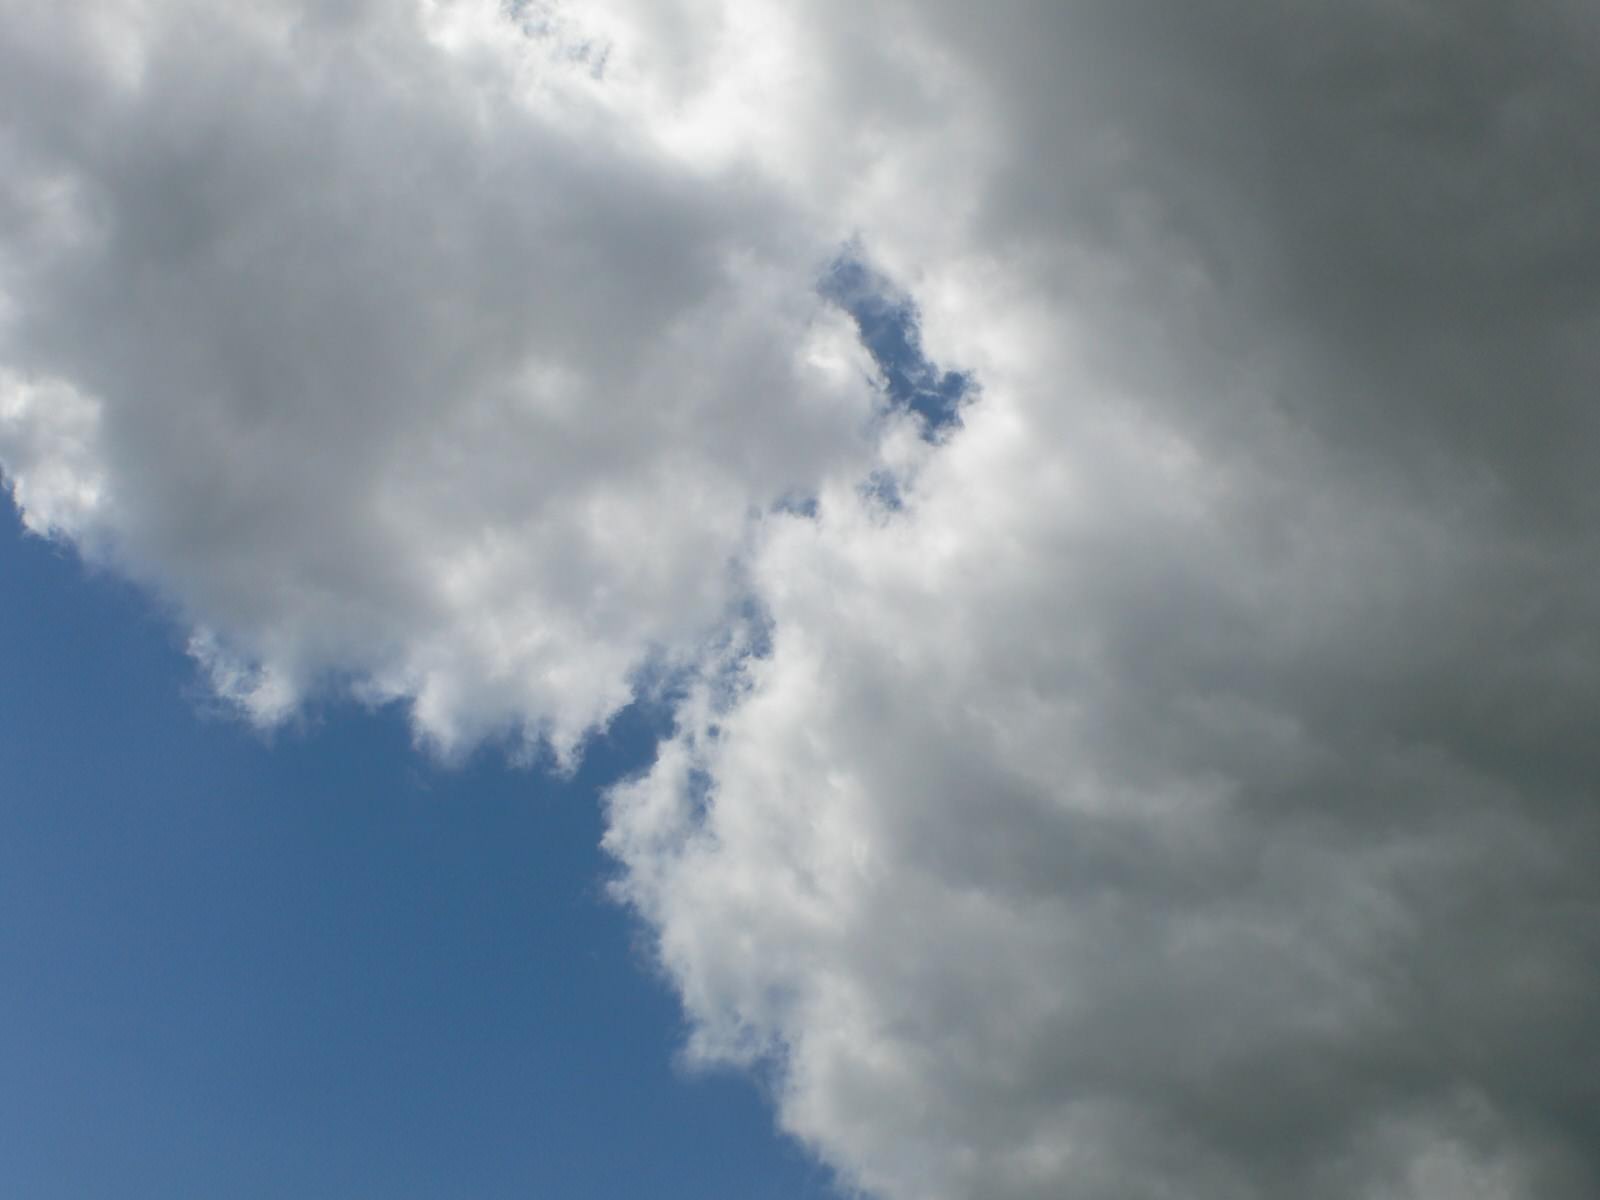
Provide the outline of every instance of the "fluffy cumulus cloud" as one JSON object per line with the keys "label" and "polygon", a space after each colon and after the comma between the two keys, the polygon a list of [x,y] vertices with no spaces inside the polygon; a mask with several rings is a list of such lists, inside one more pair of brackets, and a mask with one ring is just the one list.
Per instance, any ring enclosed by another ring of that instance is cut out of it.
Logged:
{"label": "fluffy cumulus cloud", "polygon": [[629,697],[629,676],[647,656],[680,653],[730,604],[733,561],[754,511],[860,451],[871,403],[844,318],[797,284],[831,252],[803,213],[734,156],[680,147],[637,112],[639,89],[607,82],[605,42],[527,8],[506,14],[493,5],[247,5],[8,5],[0,75],[8,121],[3,135],[4,461],[24,517],[151,581],[195,628],[194,650],[225,693],[268,722],[328,686],[411,701],[421,733],[447,750],[494,731],[547,739],[562,753]]}
{"label": "fluffy cumulus cloud", "polygon": [[7,109],[0,235],[0,462],[27,522],[147,582],[171,603],[219,688],[270,720],[326,687],[411,702],[420,734],[447,748],[508,728],[569,754],[654,662],[689,673],[654,767],[607,798],[618,891],[644,919],[691,1022],[690,1057],[765,1072],[783,1125],[867,1194],[897,1200],[1589,1197],[1600,1187],[1600,816],[1593,714],[1600,710],[1600,417],[1600,241],[1588,213],[1600,191],[1600,23],[1583,4],[1118,2],[1010,5],[612,3],[333,5],[225,14],[197,4],[10,5],[0,71]]}

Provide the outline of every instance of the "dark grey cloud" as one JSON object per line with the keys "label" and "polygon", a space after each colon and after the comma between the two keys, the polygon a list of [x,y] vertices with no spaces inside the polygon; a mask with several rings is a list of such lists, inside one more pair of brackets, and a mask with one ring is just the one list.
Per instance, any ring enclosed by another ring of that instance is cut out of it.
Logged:
{"label": "dark grey cloud", "polygon": [[[982,236],[1041,252],[1039,270],[1057,270],[1051,252],[1072,239],[1138,264],[1138,283],[1159,288],[1177,256],[1200,270],[1212,290],[1216,311],[1191,315],[1180,328],[1220,340],[1229,354],[1288,364],[1276,401],[1351,456],[1380,455],[1401,472],[1440,454],[1482,465],[1516,500],[1568,511],[1589,505],[1583,443],[1594,436],[1589,392],[1600,241],[1586,212],[1600,187],[1600,138],[1590,117],[1600,106],[1594,68],[1600,33],[1582,5],[1392,3],[1181,6],[1137,0],[1132,3],[1018,7],[995,19],[958,5],[932,5],[928,18],[980,76],[1013,152],[985,185]],[[1173,337],[1171,307],[1137,287],[1122,301],[1160,313],[1152,342]]]}

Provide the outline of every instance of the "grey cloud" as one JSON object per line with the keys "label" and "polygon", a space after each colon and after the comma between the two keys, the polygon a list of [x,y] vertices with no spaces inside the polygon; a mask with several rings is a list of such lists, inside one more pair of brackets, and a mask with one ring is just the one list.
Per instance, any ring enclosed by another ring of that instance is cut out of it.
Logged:
{"label": "grey cloud", "polygon": [[[622,891],[659,926],[661,958],[700,1024],[694,1047],[711,1058],[771,1054],[784,1080],[783,1119],[862,1187],[893,1197],[1589,1196],[1600,1183],[1591,1064],[1600,1040],[1593,715],[1598,706],[1592,334],[1600,282],[1586,210],[1600,191],[1593,18],[1575,6],[1090,4],[983,11],[957,4],[908,7],[904,37],[944,54],[994,140],[972,186],[971,221],[937,251],[988,274],[931,325],[930,354],[974,365],[984,393],[962,432],[916,470],[901,516],[883,521],[824,496],[821,526],[776,532],[755,575],[773,607],[773,655],[746,665],[748,690],[710,737],[691,721],[651,777],[617,793],[611,846],[632,871]],[[713,781],[703,819],[675,799],[689,763]],[[928,261],[939,288],[960,290],[959,268]]]}
{"label": "grey cloud", "polygon": [[[1600,34],[1583,6],[1430,3],[1187,7],[1139,0],[1131,4],[1039,5],[990,19],[956,4],[926,10],[985,82],[1012,152],[987,185],[983,236],[1037,250],[1049,271],[1051,250],[1075,238],[1141,264],[1157,287],[1173,256],[1190,259],[1211,283],[1218,312],[1190,316],[1183,324],[1228,346],[1230,354],[1295,364],[1280,384],[1280,402],[1351,455],[1391,455],[1407,470],[1445,445],[1492,470],[1518,502],[1586,509],[1585,458],[1572,450],[1595,434],[1586,388],[1593,375],[1594,310],[1600,243],[1586,214],[1600,185],[1600,142],[1590,115],[1600,107],[1594,69]],[[1141,290],[1128,301],[1162,313],[1145,336],[1171,339],[1174,313]]]}

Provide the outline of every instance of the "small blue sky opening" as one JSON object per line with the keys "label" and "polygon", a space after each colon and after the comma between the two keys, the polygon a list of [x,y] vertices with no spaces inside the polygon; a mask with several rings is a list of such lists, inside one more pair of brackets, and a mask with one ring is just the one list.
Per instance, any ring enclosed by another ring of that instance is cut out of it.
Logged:
{"label": "small blue sky opening", "polygon": [[828,267],[819,286],[819,293],[851,316],[861,341],[882,375],[883,389],[891,407],[916,413],[923,419],[923,437],[937,442],[944,431],[960,424],[961,409],[975,398],[977,384],[969,372],[942,369],[928,358],[922,346],[920,312],[913,299],[867,261],[859,245],[848,245]]}

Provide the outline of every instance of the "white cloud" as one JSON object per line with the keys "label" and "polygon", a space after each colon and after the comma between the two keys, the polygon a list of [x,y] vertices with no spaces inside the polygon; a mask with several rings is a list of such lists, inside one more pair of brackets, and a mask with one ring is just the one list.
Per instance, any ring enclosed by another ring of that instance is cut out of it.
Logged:
{"label": "white cloud", "polygon": [[579,56],[522,32],[492,4],[251,10],[171,4],[26,9],[7,25],[6,107],[39,115],[16,126],[3,144],[10,224],[0,280],[14,310],[0,333],[9,365],[5,469],[30,525],[79,540],[152,583],[204,631],[194,644],[221,691],[270,720],[328,681],[411,702],[420,733],[446,751],[503,728],[548,735],[562,753],[629,698],[629,675],[650,655],[684,653],[732,601],[731,563],[756,512],[832,463],[861,454],[871,398],[859,372],[828,365],[849,336],[805,284],[835,245],[753,172],[662,150],[654,129]]}
{"label": "white cloud", "polygon": [[58,381],[35,383],[6,374],[0,376],[0,452],[13,479],[12,495],[32,531],[45,535],[83,533],[92,527],[103,507],[104,481],[96,454],[101,415],[99,404]]}
{"label": "white cloud", "polygon": [[[0,48],[0,102],[37,115],[4,134],[0,461],[29,523],[114,562],[174,601],[219,692],[271,721],[321,686],[410,701],[421,736],[446,749],[510,728],[570,751],[658,655],[698,679],[652,771],[610,796],[608,845],[692,1022],[692,1054],[771,1071],[783,1122],[853,1183],[890,1200],[1317,1196],[1404,1200],[1594,1193],[1597,954],[1592,714],[1600,705],[1596,518],[1594,141],[1596,29],[1577,6],[1082,3],[1062,5],[614,3],[333,7],[226,15],[182,4],[22,10]],[[983,392],[940,446],[902,417],[870,419],[864,352],[815,291],[830,255],[852,238],[921,304],[923,341],[943,367],[973,370]],[[901,509],[862,485],[874,470],[894,476]]]}

